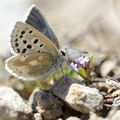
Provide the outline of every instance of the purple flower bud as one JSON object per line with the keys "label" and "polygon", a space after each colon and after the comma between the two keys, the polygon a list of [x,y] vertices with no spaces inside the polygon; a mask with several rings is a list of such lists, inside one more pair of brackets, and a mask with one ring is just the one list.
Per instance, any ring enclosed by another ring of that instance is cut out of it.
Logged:
{"label": "purple flower bud", "polygon": [[70,64],[73,69],[77,72],[78,71],[78,67],[76,63],[73,62]]}
{"label": "purple flower bud", "polygon": [[80,57],[76,59],[74,59],[76,60],[71,63],[71,66],[77,73],[78,71],[82,66],[85,70],[88,66],[88,64],[89,58],[86,56],[82,56]]}

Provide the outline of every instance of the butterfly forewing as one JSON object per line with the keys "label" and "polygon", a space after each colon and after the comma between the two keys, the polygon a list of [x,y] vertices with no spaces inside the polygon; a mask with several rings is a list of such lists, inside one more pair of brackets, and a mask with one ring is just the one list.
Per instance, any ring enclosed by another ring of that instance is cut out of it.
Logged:
{"label": "butterfly forewing", "polygon": [[35,54],[30,54],[28,55],[16,55],[10,58],[6,61],[6,69],[13,75],[20,79],[27,80],[43,79],[43,80],[51,73],[54,68],[53,66],[54,60],[51,59],[54,57],[52,57],[47,54],[39,54],[41,55]]}
{"label": "butterfly forewing", "polygon": [[35,28],[47,37],[50,39],[48,40],[51,40],[59,49],[59,44],[56,36],[53,31],[51,27],[48,23],[44,16],[40,10],[41,9],[38,9],[34,4],[30,9],[29,14],[28,12],[27,19],[24,21],[29,24]]}
{"label": "butterfly forewing", "polygon": [[17,53],[21,54],[25,54],[40,53],[46,52],[47,53],[53,53],[51,54],[56,55],[58,51],[56,46],[45,36],[37,30],[30,25],[26,23],[18,22],[17,22],[12,33],[11,38],[11,43],[13,50]]}

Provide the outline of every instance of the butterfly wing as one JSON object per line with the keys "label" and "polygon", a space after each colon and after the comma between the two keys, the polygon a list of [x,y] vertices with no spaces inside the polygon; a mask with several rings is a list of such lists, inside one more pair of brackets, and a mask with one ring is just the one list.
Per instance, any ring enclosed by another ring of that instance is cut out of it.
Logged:
{"label": "butterfly wing", "polygon": [[20,79],[27,80],[34,80],[38,79],[43,80],[54,70],[54,60],[51,59],[54,58],[47,54],[39,54],[41,55],[35,54],[30,54],[28,55],[16,55],[8,59],[7,59],[5,68],[6,68],[7,71],[16,77]]}
{"label": "butterfly wing", "polygon": [[56,55],[58,51],[56,46],[45,36],[37,30],[30,25],[26,23],[18,22],[17,22],[12,32],[11,37],[11,45],[13,49],[16,53],[22,54],[26,54],[39,53],[46,52],[50,54],[52,53],[52,54]]}
{"label": "butterfly wing", "polygon": [[56,36],[50,26],[47,22],[47,21],[41,12],[40,9],[38,9],[35,5],[31,7],[30,11],[26,20],[26,24],[27,23],[34,27],[35,28],[47,37],[50,39],[48,40],[51,40],[59,49],[59,44]]}

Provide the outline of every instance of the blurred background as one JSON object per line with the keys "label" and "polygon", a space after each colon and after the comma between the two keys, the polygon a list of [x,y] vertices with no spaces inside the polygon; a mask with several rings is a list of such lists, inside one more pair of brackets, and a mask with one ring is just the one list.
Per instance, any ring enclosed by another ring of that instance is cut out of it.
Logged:
{"label": "blurred background", "polygon": [[0,9],[0,54],[4,55],[8,52],[9,48],[8,44],[9,44],[10,37],[11,31],[16,21],[20,21],[24,18],[28,8],[33,4],[35,4],[40,7],[41,10],[53,28],[61,44],[66,44],[71,43],[72,46],[77,47],[81,47],[81,49],[90,50],[103,49],[110,49],[111,47],[115,49],[118,45],[117,50],[119,49],[120,37],[120,0],[89,0],[91,1],[85,0],[33,0],[1,0]]}

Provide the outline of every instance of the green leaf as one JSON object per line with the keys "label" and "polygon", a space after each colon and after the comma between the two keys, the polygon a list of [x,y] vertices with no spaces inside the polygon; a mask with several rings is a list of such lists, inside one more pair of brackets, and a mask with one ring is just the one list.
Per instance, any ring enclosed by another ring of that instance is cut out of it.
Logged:
{"label": "green leaf", "polygon": [[79,73],[81,77],[86,78],[87,76],[86,70],[85,69],[81,67],[79,70]]}
{"label": "green leaf", "polygon": [[94,61],[95,57],[93,56],[89,58],[88,67],[87,72],[87,74],[90,78],[91,75],[92,70],[93,72],[94,65]]}
{"label": "green leaf", "polygon": [[75,75],[75,71],[74,70],[70,70],[68,74],[69,75],[72,77]]}
{"label": "green leaf", "polygon": [[93,56],[89,58],[88,67],[89,69],[93,68],[93,65],[95,57]]}
{"label": "green leaf", "polygon": [[68,65],[66,64],[64,64],[63,69],[64,74],[67,74],[68,70]]}

